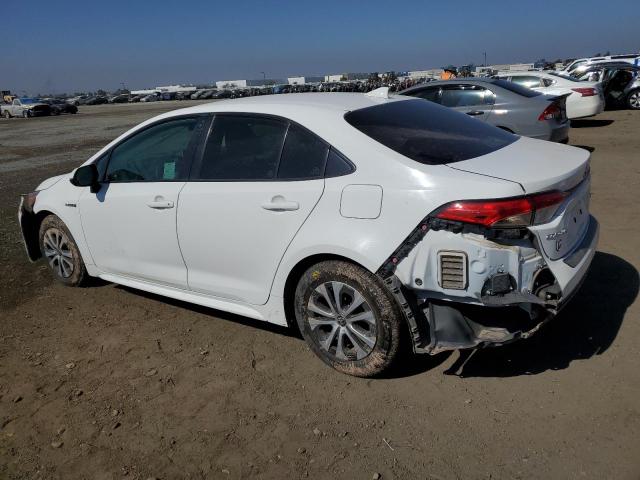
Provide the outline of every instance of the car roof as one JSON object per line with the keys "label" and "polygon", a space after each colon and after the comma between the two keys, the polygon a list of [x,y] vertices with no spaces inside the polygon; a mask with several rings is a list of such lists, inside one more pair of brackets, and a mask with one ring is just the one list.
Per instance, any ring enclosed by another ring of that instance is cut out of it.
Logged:
{"label": "car roof", "polygon": [[338,114],[342,117],[346,112],[394,101],[403,101],[407,98],[390,95],[386,98],[370,96],[362,93],[334,92],[307,92],[282,95],[268,95],[225,100],[203,104],[171,112],[176,115],[195,113],[236,112],[241,113],[268,113],[288,117],[295,111],[297,117],[308,115],[334,115]]}

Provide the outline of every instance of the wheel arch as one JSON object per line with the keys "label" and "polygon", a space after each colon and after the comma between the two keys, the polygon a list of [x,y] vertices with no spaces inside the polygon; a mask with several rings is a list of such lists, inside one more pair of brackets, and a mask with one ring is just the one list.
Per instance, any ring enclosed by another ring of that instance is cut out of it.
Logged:
{"label": "wheel arch", "polygon": [[42,257],[42,254],[40,249],[39,232],[43,220],[50,215],[55,215],[52,211],[44,209],[34,213],[23,214],[21,224],[21,228],[28,256],[31,261],[35,261]]}
{"label": "wheel arch", "polygon": [[308,256],[298,261],[290,270],[284,283],[284,287],[282,292],[283,300],[283,306],[285,314],[285,318],[288,326],[299,332],[299,329],[295,318],[294,305],[294,301],[296,288],[300,279],[306,270],[312,266],[320,262],[334,260],[347,262],[369,271],[366,267],[351,258],[341,255],[330,253],[316,253]]}

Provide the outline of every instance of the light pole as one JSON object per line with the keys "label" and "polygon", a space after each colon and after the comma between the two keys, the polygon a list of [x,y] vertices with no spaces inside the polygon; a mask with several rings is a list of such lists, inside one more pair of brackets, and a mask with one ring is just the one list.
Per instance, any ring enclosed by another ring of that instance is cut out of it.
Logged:
{"label": "light pole", "polygon": [[483,52],[484,58],[484,65],[482,65],[486,67],[487,65],[487,53],[485,52]]}
{"label": "light pole", "polygon": [[266,82],[266,73],[264,72],[259,72],[262,73],[263,77],[263,84],[267,83]]}

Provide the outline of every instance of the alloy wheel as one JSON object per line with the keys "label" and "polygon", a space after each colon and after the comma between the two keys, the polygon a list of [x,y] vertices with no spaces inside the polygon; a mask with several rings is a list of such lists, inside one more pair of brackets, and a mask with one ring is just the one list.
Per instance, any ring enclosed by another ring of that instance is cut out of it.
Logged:
{"label": "alloy wheel", "polygon": [[74,263],[73,254],[70,248],[70,243],[66,234],[57,228],[49,228],[44,234],[43,240],[44,254],[52,270],[61,278],[68,278],[72,275],[74,268]]}
{"label": "alloy wheel", "polygon": [[632,93],[631,94],[629,98],[629,103],[632,108],[636,109],[640,109],[640,91],[636,91]]}
{"label": "alloy wheel", "polygon": [[320,285],[313,290],[307,305],[307,321],[313,338],[321,350],[340,361],[348,361],[361,360],[370,354],[376,343],[376,318],[369,304],[361,293],[350,285],[336,281],[329,281]]}

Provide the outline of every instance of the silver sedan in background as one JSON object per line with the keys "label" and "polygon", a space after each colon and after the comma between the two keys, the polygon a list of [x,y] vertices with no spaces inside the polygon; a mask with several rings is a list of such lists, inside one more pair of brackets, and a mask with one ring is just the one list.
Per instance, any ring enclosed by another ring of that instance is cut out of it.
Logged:
{"label": "silver sedan in background", "polygon": [[566,113],[566,96],[549,96],[507,81],[496,79],[456,79],[452,80],[432,82],[407,89],[398,93],[404,95],[418,97],[449,107],[515,134],[539,139],[567,143],[570,125]]}

